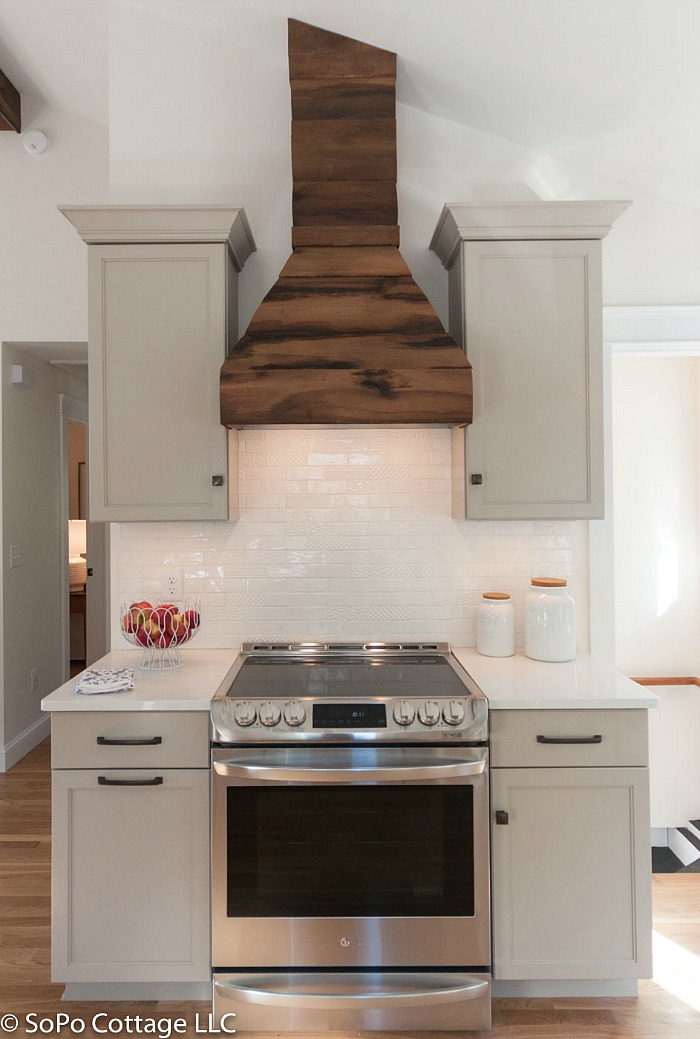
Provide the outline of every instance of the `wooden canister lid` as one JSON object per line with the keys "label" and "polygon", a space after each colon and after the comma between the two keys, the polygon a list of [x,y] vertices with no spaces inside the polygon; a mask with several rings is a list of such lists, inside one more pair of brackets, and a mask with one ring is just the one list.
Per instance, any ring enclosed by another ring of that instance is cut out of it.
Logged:
{"label": "wooden canister lid", "polygon": [[484,599],[493,600],[509,600],[511,597],[509,593],[497,592],[486,592],[482,594]]}
{"label": "wooden canister lid", "polygon": [[550,577],[538,577],[531,579],[531,585],[535,587],[552,588],[567,587],[567,580],[565,579]]}

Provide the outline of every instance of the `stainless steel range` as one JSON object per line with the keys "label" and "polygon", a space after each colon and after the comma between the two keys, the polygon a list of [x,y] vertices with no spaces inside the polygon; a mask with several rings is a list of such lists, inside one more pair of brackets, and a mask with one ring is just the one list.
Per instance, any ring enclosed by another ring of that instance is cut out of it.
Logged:
{"label": "stainless steel range", "polygon": [[218,1017],[235,1012],[238,1029],[317,1032],[335,1030],[464,1030],[490,1027],[490,956],[488,810],[488,712],[486,699],[443,643],[369,644],[245,644],[230,687],[212,701],[212,806],[214,1010]]}

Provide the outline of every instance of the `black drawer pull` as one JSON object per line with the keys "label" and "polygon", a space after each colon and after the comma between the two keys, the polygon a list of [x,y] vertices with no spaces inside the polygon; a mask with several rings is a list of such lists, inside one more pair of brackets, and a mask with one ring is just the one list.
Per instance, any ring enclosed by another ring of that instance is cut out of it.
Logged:
{"label": "black drawer pull", "polygon": [[503,810],[497,810],[495,814],[496,822],[497,825],[509,825],[509,815],[507,811]]}
{"label": "black drawer pull", "polygon": [[602,743],[603,739],[602,735],[598,734],[588,737],[579,737],[561,738],[549,737],[542,735],[537,735],[536,739],[538,743],[543,744],[570,745],[593,744],[598,744]]}
{"label": "black drawer pull", "polygon": [[161,744],[164,739],[160,736],[155,736],[151,738],[115,738],[115,739],[98,736],[96,740],[97,744],[101,746],[153,746]]}
{"label": "black drawer pull", "polygon": [[159,776],[149,780],[129,779],[110,779],[104,776],[98,776],[98,785],[111,786],[158,786],[163,784],[163,777]]}

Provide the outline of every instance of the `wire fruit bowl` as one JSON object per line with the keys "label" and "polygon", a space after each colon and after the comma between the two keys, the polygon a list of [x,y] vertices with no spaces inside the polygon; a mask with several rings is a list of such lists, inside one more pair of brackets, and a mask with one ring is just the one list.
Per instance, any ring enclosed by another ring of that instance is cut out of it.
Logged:
{"label": "wire fruit bowl", "polygon": [[121,606],[121,630],[126,640],[133,645],[144,648],[140,666],[145,669],[158,670],[170,669],[180,666],[183,662],[179,648],[194,637],[199,629],[201,620],[201,609],[199,600],[195,599],[178,604],[172,602],[153,605],[145,600]]}

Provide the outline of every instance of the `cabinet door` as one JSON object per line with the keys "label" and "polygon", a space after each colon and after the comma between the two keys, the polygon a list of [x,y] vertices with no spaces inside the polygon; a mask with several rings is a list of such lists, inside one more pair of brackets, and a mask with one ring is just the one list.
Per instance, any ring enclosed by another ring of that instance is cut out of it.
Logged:
{"label": "cabinet door", "polygon": [[[648,770],[644,768],[496,769],[492,771],[492,810],[494,977],[500,979],[621,979],[651,976],[651,893]],[[498,824],[496,812],[507,812],[507,824]]]}
{"label": "cabinet door", "polygon": [[[474,370],[474,419],[466,434],[466,517],[471,518],[595,518],[603,516],[602,322],[600,241],[516,241],[470,242],[463,244],[463,341]],[[464,450],[464,432],[454,432],[456,454]]]}
{"label": "cabinet door", "polygon": [[[209,877],[209,770],[136,771],[132,770],[58,770],[53,772],[52,977],[54,981],[164,982],[179,981],[207,981],[210,976]],[[99,776],[110,782],[139,781],[147,785],[101,785]]]}
{"label": "cabinet door", "polygon": [[[127,245],[89,246],[89,383],[90,519],[104,521],[226,519],[228,515],[227,431],[219,422],[219,372],[226,354],[227,258],[226,245],[179,244],[167,245]],[[223,477],[223,484],[214,486],[213,477]]]}

